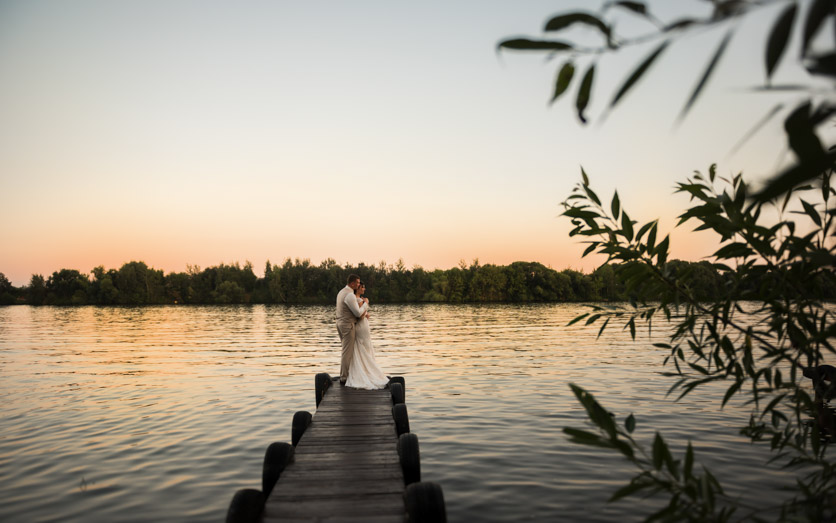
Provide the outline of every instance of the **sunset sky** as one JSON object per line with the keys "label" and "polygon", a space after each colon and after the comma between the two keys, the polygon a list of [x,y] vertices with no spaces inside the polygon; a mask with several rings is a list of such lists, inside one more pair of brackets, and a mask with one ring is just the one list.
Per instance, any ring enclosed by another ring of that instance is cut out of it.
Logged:
{"label": "sunset sky", "polygon": [[[797,95],[753,93],[750,89],[764,81],[763,44],[780,6],[744,20],[703,96],[681,126],[674,122],[725,30],[709,31],[678,41],[602,125],[597,123],[620,83],[655,44],[630,49],[600,60],[591,105],[592,125],[581,126],[574,115],[574,84],[567,98],[548,106],[559,58],[495,51],[498,41],[516,35],[541,36],[544,21],[561,10],[597,7],[589,2],[504,1],[414,2],[152,1],[148,2],[1,0],[0,15],[0,270],[16,285],[27,284],[32,273],[48,275],[61,268],[114,268],[136,259],[167,272],[185,270],[187,266],[252,261],[259,276],[267,259],[308,258],[315,264],[329,257],[340,263],[403,262],[428,269],[453,267],[461,260],[503,264],[518,260],[592,270],[601,259],[581,260],[582,246],[567,236],[569,221],[557,216],[584,166],[599,194],[608,198],[617,187],[624,206],[641,222],[659,217],[667,230],[688,200],[673,193],[673,184],[717,161],[720,174],[743,173],[759,181],[789,159],[779,120],[730,157],[732,146],[779,100],[793,104]],[[673,237],[673,255],[696,260],[717,248],[714,239],[682,229]],[[707,7],[707,1],[649,3],[662,20],[677,20],[684,6]],[[775,76],[777,84],[799,76],[795,58],[785,60]],[[625,15],[617,28],[636,35],[652,27]]]}

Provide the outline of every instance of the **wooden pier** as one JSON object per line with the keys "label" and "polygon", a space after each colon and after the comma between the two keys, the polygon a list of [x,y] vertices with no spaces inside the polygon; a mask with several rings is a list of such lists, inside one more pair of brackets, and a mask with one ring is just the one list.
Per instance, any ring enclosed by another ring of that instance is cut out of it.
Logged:
{"label": "wooden pier", "polygon": [[387,389],[367,391],[345,387],[325,374],[317,374],[315,381],[317,408],[315,415],[302,411],[294,414],[291,443],[273,443],[267,449],[262,477],[262,490],[244,489],[235,494],[227,514],[227,523],[367,522],[371,523],[444,522],[446,517],[442,491],[438,484],[420,481],[420,460],[417,436],[410,432],[405,400],[405,384],[402,377],[392,378]]}

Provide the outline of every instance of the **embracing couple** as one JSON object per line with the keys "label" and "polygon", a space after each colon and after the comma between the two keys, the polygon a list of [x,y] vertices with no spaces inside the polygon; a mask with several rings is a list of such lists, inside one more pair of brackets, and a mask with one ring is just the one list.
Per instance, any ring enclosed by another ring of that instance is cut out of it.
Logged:
{"label": "embracing couple", "polygon": [[388,383],[389,379],[377,365],[371,340],[368,318],[369,300],[364,297],[365,287],[359,276],[352,274],[348,278],[347,285],[337,294],[336,307],[336,326],[342,345],[342,352],[340,374],[340,383],[349,387],[364,389],[383,389]]}

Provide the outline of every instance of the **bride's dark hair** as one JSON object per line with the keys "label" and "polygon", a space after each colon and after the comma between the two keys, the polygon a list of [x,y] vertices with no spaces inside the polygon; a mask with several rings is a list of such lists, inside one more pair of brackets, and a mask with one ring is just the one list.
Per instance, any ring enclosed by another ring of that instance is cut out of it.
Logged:
{"label": "bride's dark hair", "polygon": [[357,287],[354,291],[354,294],[357,295],[360,288],[365,286],[365,283],[361,281],[360,280]]}

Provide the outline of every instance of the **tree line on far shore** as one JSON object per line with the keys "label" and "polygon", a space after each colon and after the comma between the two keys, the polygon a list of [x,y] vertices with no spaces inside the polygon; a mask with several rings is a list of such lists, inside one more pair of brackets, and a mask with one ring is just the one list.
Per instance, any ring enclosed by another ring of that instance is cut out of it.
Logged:
{"label": "tree line on far shore", "polygon": [[[367,285],[366,295],[375,303],[452,303],[622,301],[629,299],[612,266],[605,264],[589,274],[568,268],[560,272],[536,262],[515,262],[505,266],[489,264],[482,265],[476,260],[469,265],[462,261],[457,268],[429,270],[416,266],[408,270],[401,260],[395,265],[340,265],[331,258],[315,266],[308,260],[286,260],[281,266],[267,262],[262,278],[256,275],[250,262],[227,264],[202,269],[187,265],[187,271],[166,274],[139,261],[126,262],[121,268],[106,270],[102,265],[93,269],[89,275],[73,269],[60,269],[47,278],[38,274],[32,275],[29,285],[16,287],[0,272],[0,304],[61,305],[244,304],[330,304],[350,273],[357,273]],[[698,296],[710,301],[724,284],[721,276],[709,262],[672,261],[671,268],[674,272],[688,271]],[[836,289],[828,289],[830,297],[836,296]]]}

